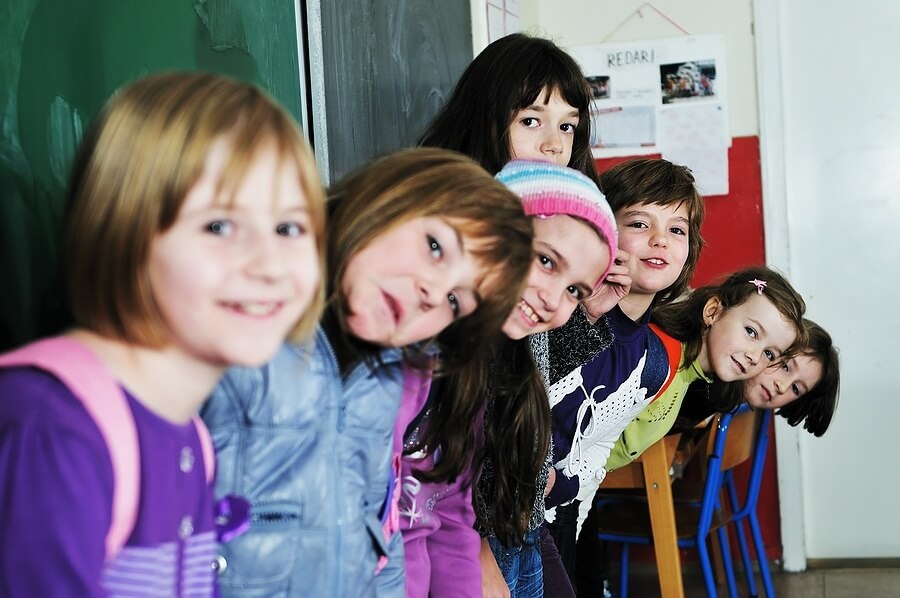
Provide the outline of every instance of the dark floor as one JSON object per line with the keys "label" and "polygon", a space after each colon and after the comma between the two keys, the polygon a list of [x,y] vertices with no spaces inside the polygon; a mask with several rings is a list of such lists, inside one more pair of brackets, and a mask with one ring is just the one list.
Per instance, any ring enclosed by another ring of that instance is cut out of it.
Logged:
{"label": "dark floor", "polygon": [[[777,565],[772,566],[774,590],[779,598],[881,598],[900,597],[900,568],[880,568],[876,567],[854,568],[850,567],[832,568],[811,568],[801,573],[788,573],[777,571]],[[629,588],[628,595],[632,598],[652,598],[661,596],[654,565],[635,563],[629,576]],[[684,569],[685,597],[690,598],[703,598],[706,593],[699,564],[685,563]],[[738,590],[742,598],[749,596],[743,574],[740,570],[737,574]],[[727,596],[727,586],[719,586],[719,596]],[[613,580],[612,590],[618,595],[618,580]],[[757,576],[757,591],[762,595],[762,585]]]}

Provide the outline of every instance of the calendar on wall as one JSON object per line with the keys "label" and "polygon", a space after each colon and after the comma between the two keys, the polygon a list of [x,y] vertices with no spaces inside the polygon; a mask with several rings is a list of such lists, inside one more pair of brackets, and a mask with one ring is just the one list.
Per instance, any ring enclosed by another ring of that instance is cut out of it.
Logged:
{"label": "calendar on wall", "polygon": [[686,35],[670,38],[596,44],[567,48],[583,69],[592,94],[592,152],[595,158],[659,154],[671,161],[691,167],[704,194],[723,195],[728,193],[728,170],[727,151],[731,144],[727,111],[727,73],[724,35],[714,34],[699,36]]}

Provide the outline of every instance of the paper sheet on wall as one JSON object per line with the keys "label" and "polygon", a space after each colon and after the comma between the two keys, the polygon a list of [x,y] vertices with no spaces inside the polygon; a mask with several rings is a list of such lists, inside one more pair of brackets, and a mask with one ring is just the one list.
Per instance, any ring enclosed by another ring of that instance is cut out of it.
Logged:
{"label": "paper sheet on wall", "polygon": [[727,193],[727,149],[730,145],[727,110],[727,85],[724,35],[716,34],[629,42],[620,42],[573,47],[568,50],[582,66],[593,96],[591,150],[595,158],[653,154],[661,154],[674,161],[688,165],[702,180],[708,194]]}
{"label": "paper sheet on wall", "polygon": [[728,194],[728,140],[725,136],[724,110],[717,104],[699,104],[672,109],[667,107],[660,111],[659,133],[657,139],[662,157],[674,163],[687,166],[692,170],[699,191],[704,196]]}

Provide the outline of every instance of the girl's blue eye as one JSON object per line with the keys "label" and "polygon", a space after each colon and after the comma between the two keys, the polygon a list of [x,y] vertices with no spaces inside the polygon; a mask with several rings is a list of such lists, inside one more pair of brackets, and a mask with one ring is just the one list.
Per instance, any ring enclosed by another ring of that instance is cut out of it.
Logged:
{"label": "girl's blue eye", "polygon": [[766,357],[770,362],[775,360],[776,358],[776,353],[771,350],[768,349],[764,351],[764,353]]}
{"label": "girl's blue eye", "polygon": [[429,244],[429,250],[432,256],[436,259],[440,259],[443,254],[441,246],[439,242],[432,235],[427,235],[427,239]]}
{"label": "girl's blue eye", "polygon": [[228,220],[215,220],[208,223],[205,227],[206,231],[212,234],[220,236],[226,236],[232,234],[234,227],[233,223]]}
{"label": "girl's blue eye", "polygon": [[756,337],[757,339],[757,332],[751,327],[745,327],[745,330],[750,337],[755,339]]}
{"label": "girl's blue eye", "polygon": [[451,310],[453,313],[454,317],[457,317],[460,311],[460,307],[458,298],[453,292],[448,295],[448,301],[450,305]]}
{"label": "girl's blue eye", "polygon": [[285,223],[280,223],[276,228],[276,233],[281,236],[290,237],[298,237],[304,234],[307,230],[301,224],[294,222],[287,222]]}

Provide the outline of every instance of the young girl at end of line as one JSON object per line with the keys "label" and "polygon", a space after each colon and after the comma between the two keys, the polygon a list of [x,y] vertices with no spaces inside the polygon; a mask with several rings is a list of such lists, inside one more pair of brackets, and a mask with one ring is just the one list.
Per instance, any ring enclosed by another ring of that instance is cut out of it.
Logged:
{"label": "young girl at end of line", "polygon": [[674,423],[689,385],[696,380],[725,383],[746,382],[796,357],[807,342],[807,331],[803,323],[804,301],[783,276],[766,267],[751,267],[732,273],[721,283],[704,286],[693,291],[687,299],[672,303],[656,310],[653,321],[659,335],[672,337],[681,343],[681,360],[675,376],[658,398],[639,414],[625,429],[610,454],[607,464],[608,470],[616,469],[631,462],[667,433]]}
{"label": "young girl at end of line", "polygon": [[802,424],[805,430],[817,437],[824,435],[833,419],[837,406],[840,383],[839,356],[831,336],[823,327],[806,318],[803,325],[808,330],[808,343],[797,355],[768,368],[751,380],[735,383],[714,382],[709,386],[698,383],[692,384],[683,402],[672,432],[682,432],[693,427],[715,412],[731,411],[745,401],[754,409],[773,409],[793,427]]}

